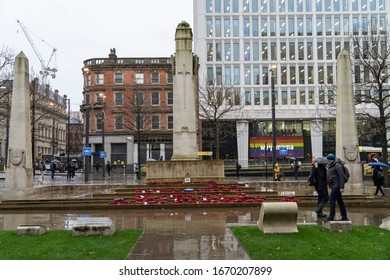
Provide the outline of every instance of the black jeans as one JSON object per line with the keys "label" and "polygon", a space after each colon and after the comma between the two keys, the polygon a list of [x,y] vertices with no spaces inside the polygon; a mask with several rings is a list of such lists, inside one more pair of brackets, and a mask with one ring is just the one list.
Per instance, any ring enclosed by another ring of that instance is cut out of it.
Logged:
{"label": "black jeans", "polygon": [[376,194],[377,196],[378,192],[382,192],[380,193],[384,196],[386,195],[384,193],[381,185],[377,185],[376,188],[375,196]]}
{"label": "black jeans", "polygon": [[318,196],[318,200],[317,207],[315,212],[318,213],[322,213],[323,208],[328,201],[329,201],[329,197],[328,190],[326,189],[319,189],[321,190],[317,190]]}
{"label": "black jeans", "polygon": [[338,203],[340,210],[341,218],[343,219],[347,219],[347,214],[345,206],[343,200],[341,192],[339,187],[336,187],[331,189],[330,200],[330,212],[328,217],[330,220],[334,220],[336,207],[336,202]]}

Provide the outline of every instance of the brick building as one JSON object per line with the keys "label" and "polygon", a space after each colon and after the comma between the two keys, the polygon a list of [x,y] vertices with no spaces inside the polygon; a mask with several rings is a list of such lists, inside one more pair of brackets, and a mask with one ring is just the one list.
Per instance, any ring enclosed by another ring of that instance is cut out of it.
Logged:
{"label": "brick building", "polygon": [[83,102],[81,108],[86,129],[87,124],[86,117],[89,113],[89,135],[84,134],[84,144],[87,136],[93,153],[91,165],[104,164],[98,153],[102,150],[106,152],[105,162],[109,161],[114,165],[131,165],[135,163],[143,164],[148,160],[170,159],[173,151],[172,142],[173,117],[172,113],[173,99],[173,81],[171,61],[170,57],[156,58],[118,58],[115,49],[111,49],[108,58],[96,58],[85,60],[82,70],[84,79]]}

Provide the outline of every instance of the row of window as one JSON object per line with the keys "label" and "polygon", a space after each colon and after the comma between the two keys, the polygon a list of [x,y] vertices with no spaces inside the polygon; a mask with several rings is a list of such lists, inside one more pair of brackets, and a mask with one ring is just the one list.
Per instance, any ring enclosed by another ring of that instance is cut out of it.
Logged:
{"label": "row of window", "polygon": [[[145,116],[141,117],[139,121],[139,125],[140,129],[145,129],[146,123],[150,124],[150,128],[153,130],[160,130],[161,128],[160,119],[160,115],[153,115],[151,116]],[[125,129],[124,116],[120,115],[116,115],[115,117],[114,115],[114,130],[117,131],[122,131]],[[101,114],[96,114],[95,117],[95,123],[96,127],[95,127],[97,131],[101,131],[103,128],[104,122]],[[167,115],[167,129],[172,131],[173,127],[173,116],[171,115]]]}
{"label": "row of window", "polygon": [[[115,92],[114,93],[114,106],[119,107],[121,107],[125,106],[124,101],[124,93],[121,91],[117,91]],[[158,91],[154,91],[150,93],[151,98],[150,99],[150,105],[155,106],[159,106],[161,102],[160,92]],[[145,103],[146,99],[145,97],[146,93],[142,92],[137,92],[135,98],[135,100],[136,104],[141,105],[149,105]],[[173,106],[173,92],[167,92],[166,95],[167,101],[166,99],[166,104],[169,106]],[[101,97],[97,92],[95,95],[95,102],[99,102]],[[86,99],[89,104],[90,101],[90,94],[86,94]]]}
{"label": "row of window", "polygon": [[[94,80],[94,84],[97,85],[101,85],[105,84],[105,74],[103,73],[95,73]],[[114,84],[115,84],[119,85],[124,83],[124,73],[119,72],[115,72],[117,73],[114,73]],[[151,84],[160,84],[160,73],[156,72],[151,74],[150,78]],[[136,84],[145,84],[144,73],[135,73],[134,79],[135,79]],[[167,77],[166,84],[173,84],[173,76],[171,72],[167,72]],[[91,74],[86,74],[85,86],[91,86],[92,84],[91,78]]]}
{"label": "row of window", "polygon": [[238,12],[248,13],[284,12],[327,12],[350,11],[368,11],[366,10],[375,11],[385,11],[385,0],[305,0],[228,0],[206,0],[206,13],[240,13]]}
{"label": "row of window", "polygon": [[58,128],[48,127],[43,125],[39,125],[37,130],[37,134],[39,138],[40,137],[44,139],[53,139],[53,135],[56,141],[64,142],[65,140],[66,134],[65,130],[60,129]]}
{"label": "row of window", "polygon": [[[371,31],[375,34],[378,29],[383,33],[386,29],[386,16],[354,16],[345,15],[341,17],[337,16],[318,16],[314,18],[307,16],[306,17],[282,16],[268,18],[267,16],[259,18],[259,17],[246,18],[242,19],[242,23],[239,18],[226,18],[222,19],[218,18],[211,18],[206,20],[206,37],[213,37],[261,37],[306,36],[338,36],[342,35],[347,36],[351,34],[356,35],[362,34],[364,35]],[[240,28],[240,24],[242,24],[242,29]],[[242,32],[240,35],[240,29]]]}

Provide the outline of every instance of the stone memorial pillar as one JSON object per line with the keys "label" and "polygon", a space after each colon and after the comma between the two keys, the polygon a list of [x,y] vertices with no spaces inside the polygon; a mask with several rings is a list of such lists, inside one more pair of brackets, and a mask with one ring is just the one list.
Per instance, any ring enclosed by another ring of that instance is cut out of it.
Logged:
{"label": "stone memorial pillar", "polygon": [[352,77],[350,55],[346,50],[342,50],[337,59],[337,103],[336,126],[336,149],[335,153],[338,158],[345,162],[345,166],[350,170],[350,178],[346,186],[346,191],[350,192],[363,193],[362,165],[360,160],[359,147],[357,133],[355,105],[353,91]]}
{"label": "stone memorial pillar", "polygon": [[7,166],[5,184],[5,199],[20,197],[32,191],[33,183],[33,176],[31,134],[30,96],[29,85],[29,61],[22,51],[15,58],[13,87],[9,135],[8,161]]}

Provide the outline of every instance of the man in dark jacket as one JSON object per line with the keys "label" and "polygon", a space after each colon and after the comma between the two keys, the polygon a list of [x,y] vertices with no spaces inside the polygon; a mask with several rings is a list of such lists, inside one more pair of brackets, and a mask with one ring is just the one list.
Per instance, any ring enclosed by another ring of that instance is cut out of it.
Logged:
{"label": "man in dark jacket", "polygon": [[327,172],[326,168],[324,164],[318,164],[318,167],[314,167],[315,169],[313,170],[316,181],[317,182],[315,186],[316,192],[317,190],[318,198],[317,207],[315,211],[317,213],[317,217],[324,218],[328,217],[323,213],[323,208],[328,201],[329,201],[329,197],[327,183]]}
{"label": "man in dark jacket", "polygon": [[335,214],[336,200],[340,208],[341,220],[348,221],[346,209],[343,201],[342,194],[344,191],[345,180],[344,173],[343,162],[332,154],[328,154],[327,158],[328,162],[327,182],[330,189],[331,189],[330,198],[330,212],[328,217],[324,219],[325,222],[334,220]]}

